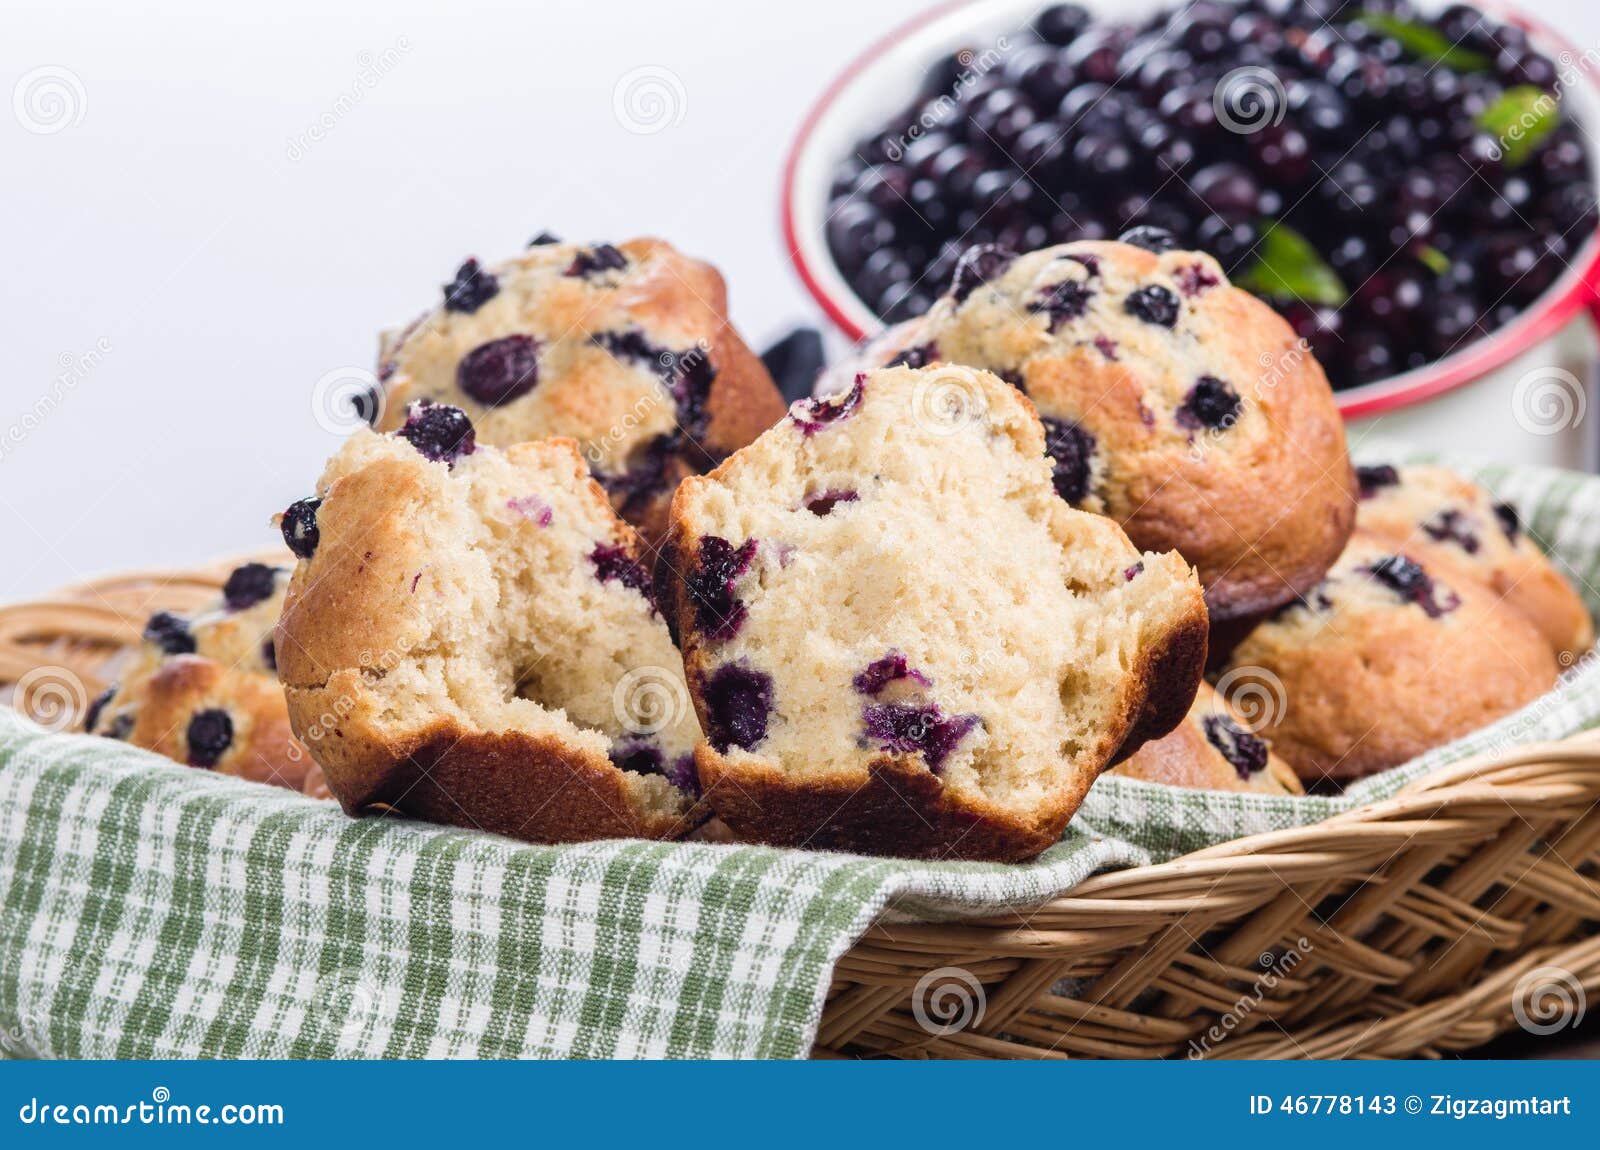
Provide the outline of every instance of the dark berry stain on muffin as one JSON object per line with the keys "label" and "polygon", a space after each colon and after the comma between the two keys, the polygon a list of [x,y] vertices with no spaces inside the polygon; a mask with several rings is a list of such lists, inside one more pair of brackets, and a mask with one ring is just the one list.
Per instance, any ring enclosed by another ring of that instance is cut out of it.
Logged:
{"label": "dark berry stain on muffin", "polygon": [[668,463],[676,448],[676,439],[671,435],[660,435],[632,451],[625,471],[614,474],[599,473],[597,478],[620,511],[626,515],[638,511],[643,505],[666,489],[666,475]]}
{"label": "dark berry stain on muffin", "polygon": [[293,503],[286,509],[281,518],[280,529],[286,545],[299,559],[311,559],[320,541],[320,533],[317,521],[317,513],[322,501],[317,498],[307,498]]}
{"label": "dark berry stain on muffin", "polygon": [[837,490],[829,489],[819,494],[808,497],[804,505],[806,510],[817,516],[826,517],[832,512],[839,503],[851,503],[859,501],[859,494],[852,490]]}
{"label": "dark berry stain on muffin", "polygon": [[946,716],[937,704],[884,703],[866,705],[863,709],[863,719],[867,740],[876,744],[883,750],[901,754],[920,753],[933,773],[938,773],[949,754],[982,720],[975,714]]}
{"label": "dark berry stain on muffin", "polygon": [[1360,498],[1364,500],[1372,498],[1382,489],[1398,485],[1400,479],[1398,471],[1393,465],[1386,464],[1359,465],[1355,469]]}
{"label": "dark berry stain on muffin", "polygon": [[849,391],[825,397],[799,401],[790,408],[789,416],[797,424],[804,435],[809,436],[834,423],[849,417],[860,405],[863,395],[865,375],[857,374]]}
{"label": "dark berry stain on muffin", "polygon": [[1431,618],[1438,618],[1460,607],[1460,597],[1447,588],[1440,587],[1424,569],[1414,561],[1402,555],[1392,555],[1381,558],[1366,570],[1372,577],[1398,594],[1404,601],[1416,604]]}
{"label": "dark berry stain on muffin", "polygon": [[498,294],[499,286],[497,278],[488,272],[482,270],[476,258],[469,258],[458,268],[453,279],[443,286],[444,306],[447,311],[468,314],[475,313],[480,307]]}
{"label": "dark berry stain on muffin", "polygon": [[1076,424],[1047,417],[1040,417],[1046,433],[1046,451],[1052,461],[1052,477],[1056,491],[1066,502],[1076,504],[1090,495],[1093,456],[1096,443],[1094,436]]}
{"label": "dark berry stain on muffin", "polygon": [[1125,582],[1130,582],[1145,570],[1144,564],[1142,560],[1136,562],[1132,565],[1124,569],[1123,575]]}
{"label": "dark berry stain on muffin", "polygon": [[611,763],[620,769],[641,774],[663,774],[664,757],[661,750],[650,739],[630,737],[617,740],[610,749],[609,755]]}
{"label": "dark berry stain on muffin", "polygon": [[974,290],[1003,273],[1018,256],[1015,252],[997,244],[979,244],[968,248],[959,259],[951,281],[950,294],[957,303],[965,301]]}
{"label": "dark berry stain on muffin", "polygon": [[476,447],[474,430],[470,420],[461,409],[445,404],[418,403],[411,406],[406,422],[395,434],[410,443],[427,459],[452,465],[457,459],[473,453]]}
{"label": "dark berry stain on muffin", "polygon": [[[382,394],[379,386],[373,385],[356,394],[347,397],[347,401],[355,415],[370,427],[375,427],[382,410]],[[385,379],[393,373],[394,367],[393,363],[386,363],[380,368],[379,379]]]}
{"label": "dark berry stain on muffin", "polygon": [[1242,407],[1242,400],[1229,384],[1215,376],[1203,375],[1195,383],[1176,412],[1176,420],[1180,426],[1191,430],[1202,427],[1215,430],[1232,428]]}
{"label": "dark berry stain on muffin", "polygon": [[168,611],[158,611],[150,617],[143,631],[143,639],[159,648],[165,655],[174,655],[195,653],[196,643],[188,621],[178,614]]}
{"label": "dark berry stain on muffin", "polygon": [[84,720],[84,730],[93,732],[104,709],[115,696],[118,688],[116,684],[112,684],[94,698],[89,704],[86,710]]}
{"label": "dark berry stain on muffin", "polygon": [[1217,286],[1221,283],[1220,277],[1205,266],[1197,263],[1178,268],[1175,277],[1181,294],[1186,297],[1194,297],[1209,288]]}
{"label": "dark berry stain on muffin", "polygon": [[560,242],[559,237],[548,231],[542,231],[527,242],[527,247],[531,248],[552,245]]}
{"label": "dark berry stain on muffin", "polygon": [[466,394],[481,404],[492,407],[517,398],[529,392],[539,382],[538,357],[540,348],[537,341],[528,335],[516,334],[482,344],[462,358],[457,369],[457,383]]}
{"label": "dark berry stain on muffin", "polygon": [[670,764],[664,764],[662,773],[673,786],[688,795],[698,798],[702,790],[699,780],[693,753],[689,751]]}
{"label": "dark berry stain on muffin", "polygon": [[930,343],[906,348],[889,360],[886,366],[903,366],[919,370],[938,360],[939,354],[936,344]]}
{"label": "dark berry stain on muffin", "polygon": [[187,726],[186,739],[188,746],[188,765],[206,768],[214,767],[232,743],[234,732],[232,720],[226,711],[214,708],[195,712]]}
{"label": "dark berry stain on muffin", "polygon": [[1203,718],[1203,727],[1207,740],[1234,768],[1240,779],[1247,780],[1266,766],[1268,761],[1268,747],[1265,741],[1247,730],[1229,716],[1213,714]]}
{"label": "dark berry stain on muffin", "polygon": [[270,671],[277,671],[277,665],[274,640],[270,635],[262,641],[260,652],[262,661],[266,669]]}
{"label": "dark berry stain on muffin", "polygon": [[1501,529],[1509,542],[1516,544],[1521,531],[1521,525],[1519,515],[1515,507],[1510,502],[1497,502],[1492,508]]}
{"label": "dark berry stain on muffin", "polygon": [[723,753],[736,746],[747,750],[752,749],[766,738],[773,701],[773,686],[770,677],[741,663],[721,666],[709,676],[702,690],[707,713],[707,738],[715,749]]}
{"label": "dark berry stain on muffin", "polygon": [[530,521],[541,527],[549,527],[553,521],[553,509],[548,503],[534,495],[512,497],[507,500],[507,507],[521,517]]}
{"label": "dark berry stain on muffin", "polygon": [[1430,520],[1422,525],[1423,532],[1437,542],[1453,542],[1469,555],[1477,553],[1481,545],[1479,537],[1472,527],[1471,521],[1460,509],[1448,508],[1440,511]]}
{"label": "dark berry stain on muffin", "polygon": [[1179,300],[1170,290],[1159,285],[1152,285],[1132,291],[1124,300],[1124,310],[1142,321],[1170,329],[1175,326],[1180,310]]}
{"label": "dark berry stain on muffin", "polygon": [[898,650],[890,650],[887,654],[871,663],[853,677],[852,684],[857,693],[872,697],[878,696],[890,683],[908,680],[924,688],[932,686],[931,678],[909,666],[906,656]]}
{"label": "dark berry stain on muffin", "polygon": [[694,569],[686,581],[686,586],[693,601],[697,628],[714,641],[725,641],[736,634],[744,621],[746,609],[735,593],[735,581],[752,563],[758,544],[753,537],[736,548],[726,539],[716,536],[706,536],[700,542]]}
{"label": "dark berry stain on muffin", "polygon": [[1044,289],[1028,307],[1029,312],[1048,314],[1048,331],[1055,332],[1064,324],[1084,315],[1095,292],[1091,286],[1081,280],[1067,279]]}
{"label": "dark berry stain on muffin", "polygon": [[1117,241],[1157,254],[1177,249],[1178,243],[1175,235],[1169,230],[1151,225],[1141,225],[1128,230],[1117,236]]}
{"label": "dark berry stain on muffin", "polygon": [[125,713],[114,717],[105,733],[105,737],[120,741],[126,740],[132,733],[135,722],[133,715]]}
{"label": "dark berry stain on muffin", "polygon": [[628,265],[628,259],[621,251],[611,244],[601,243],[578,253],[564,274],[568,276],[587,276],[606,271],[625,269]]}
{"label": "dark berry stain on muffin", "polygon": [[648,569],[634,559],[624,547],[618,545],[598,544],[591,553],[590,558],[596,570],[596,576],[602,582],[617,581],[649,598],[651,594],[651,579]]}
{"label": "dark berry stain on muffin", "polygon": [[224,602],[229,610],[238,611],[246,609],[271,597],[276,588],[278,568],[264,564],[251,562],[243,565],[231,572],[223,587]]}
{"label": "dark berry stain on muffin", "polygon": [[677,421],[682,432],[697,440],[705,435],[708,416],[707,405],[711,387],[716,377],[716,367],[707,348],[696,346],[683,350],[669,349],[653,343],[641,331],[630,329],[619,331],[604,331],[591,335],[590,341],[620,361],[638,365],[651,371],[673,397],[677,410]]}
{"label": "dark berry stain on muffin", "polygon": [[1107,361],[1114,362],[1118,361],[1117,344],[1113,339],[1103,334],[1099,334],[1094,337],[1092,342],[1094,347],[1098,350]]}

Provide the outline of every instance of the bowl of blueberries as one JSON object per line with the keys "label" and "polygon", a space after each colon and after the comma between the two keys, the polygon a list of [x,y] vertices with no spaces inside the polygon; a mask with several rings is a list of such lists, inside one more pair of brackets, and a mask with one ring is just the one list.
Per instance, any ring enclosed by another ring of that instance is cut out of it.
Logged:
{"label": "bowl of blueberries", "polygon": [[1024,251],[1079,239],[1114,239],[1136,229],[1143,240],[1211,252],[1235,282],[1273,305],[1322,362],[1349,421],[1383,421],[1384,432],[1509,460],[1594,469],[1600,439],[1583,419],[1597,351],[1590,319],[1600,319],[1600,260],[1596,200],[1597,147],[1584,129],[1600,123],[1600,51],[1584,52],[1510,7],[1381,0],[1134,0],[1043,7],[1027,0],[970,0],[937,8],[874,44],[828,87],[799,132],[785,172],[782,218],[799,276],[844,335],[859,340],[924,312],[945,289],[964,250],[984,242]]}

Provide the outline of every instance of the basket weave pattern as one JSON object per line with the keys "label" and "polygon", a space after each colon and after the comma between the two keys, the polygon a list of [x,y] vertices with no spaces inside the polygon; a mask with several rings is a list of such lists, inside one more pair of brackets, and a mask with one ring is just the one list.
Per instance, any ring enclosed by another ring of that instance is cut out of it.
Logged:
{"label": "basket weave pattern", "polygon": [[[1240,839],[1165,863],[1096,876],[1042,907],[954,924],[878,924],[839,960],[817,1038],[816,1054],[927,1057],[1303,1058],[1436,1056],[1479,1045],[1514,1026],[1542,1023],[1551,993],[1595,997],[1600,984],[1600,732],[1455,763],[1413,784],[1393,798],[1307,827]],[[201,570],[132,574],[85,583],[43,601],[0,607],[0,699],[61,729],[73,717],[41,713],[26,690],[29,675],[46,666],[76,679],[85,703],[107,683],[153,609],[192,610],[213,597],[237,560]]]}

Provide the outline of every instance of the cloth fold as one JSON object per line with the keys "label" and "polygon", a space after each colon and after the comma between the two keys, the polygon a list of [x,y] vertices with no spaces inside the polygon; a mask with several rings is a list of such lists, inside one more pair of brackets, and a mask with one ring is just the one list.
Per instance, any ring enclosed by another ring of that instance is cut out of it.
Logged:
{"label": "cloth fold", "polygon": [[[1097,783],[1064,839],[1029,865],[918,862],[755,847],[622,841],[546,848],[384,816],[351,821],[332,804],[184,767],[107,739],[51,733],[0,707],[0,1052],[12,1057],[805,1057],[813,1042],[834,963],[873,921],[951,918],[1043,902],[1103,869],[1151,863],[1246,834],[1301,825],[1391,794],[1427,770],[1494,747],[1560,737],[1600,723],[1600,670],[1588,656],[1552,692],[1501,722],[1328,799],[1191,792],[1110,776]],[[1591,602],[1600,576],[1600,480],[1532,468],[1466,468],[1519,506],[1530,531],[1553,550]]]}

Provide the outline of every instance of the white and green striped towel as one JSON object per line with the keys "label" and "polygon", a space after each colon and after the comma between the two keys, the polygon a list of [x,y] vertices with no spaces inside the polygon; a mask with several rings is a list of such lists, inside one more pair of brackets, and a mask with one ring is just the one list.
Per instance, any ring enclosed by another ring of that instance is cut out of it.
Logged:
{"label": "white and green striped towel", "polygon": [[[1300,825],[1391,793],[1426,770],[1496,744],[1558,737],[1600,722],[1600,671],[1587,658],[1549,695],[1496,725],[1329,799],[1198,793],[1111,777],[1099,781],[1065,839],[1029,865],[912,862],[763,848],[623,841],[551,848],[387,818],[348,820],[331,804],[189,769],[103,739],[47,733],[0,707],[0,1050],[13,1057],[799,1057],[809,1052],[834,962],[877,916],[945,917],[1043,901],[1101,869],[1158,861],[1243,834]],[[1600,584],[1600,480],[1535,469],[1469,468],[1518,508],[1584,589]]]}

